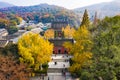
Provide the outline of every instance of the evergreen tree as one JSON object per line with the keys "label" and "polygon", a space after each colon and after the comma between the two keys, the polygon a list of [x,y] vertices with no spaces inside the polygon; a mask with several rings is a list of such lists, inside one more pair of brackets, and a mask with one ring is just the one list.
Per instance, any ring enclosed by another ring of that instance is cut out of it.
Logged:
{"label": "evergreen tree", "polygon": [[93,24],[94,25],[96,26],[98,22],[97,13],[96,11],[95,14]]}
{"label": "evergreen tree", "polygon": [[86,25],[84,26],[89,27],[90,23],[90,22],[87,10],[85,8],[85,10],[82,21],[80,26]]}

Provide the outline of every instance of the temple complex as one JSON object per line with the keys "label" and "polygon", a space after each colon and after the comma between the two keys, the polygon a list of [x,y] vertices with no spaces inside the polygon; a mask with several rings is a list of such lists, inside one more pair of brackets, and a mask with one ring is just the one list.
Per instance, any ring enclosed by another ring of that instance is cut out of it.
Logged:
{"label": "temple complex", "polygon": [[73,39],[69,39],[64,37],[64,33],[62,31],[62,27],[64,27],[65,28],[68,24],[69,26],[69,24],[68,20],[64,19],[66,20],[55,20],[52,22],[52,26],[51,27],[54,31],[55,34],[54,39],[49,39],[50,42],[54,44],[54,47],[53,54],[67,54],[69,50],[65,48],[64,48],[63,44],[65,43],[63,42],[69,42],[73,43]]}

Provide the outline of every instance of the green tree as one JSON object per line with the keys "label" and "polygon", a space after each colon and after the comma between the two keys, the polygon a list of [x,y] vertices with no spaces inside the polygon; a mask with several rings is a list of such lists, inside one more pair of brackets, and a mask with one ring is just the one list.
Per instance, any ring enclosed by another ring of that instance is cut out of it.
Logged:
{"label": "green tree", "polygon": [[85,8],[85,10],[82,21],[80,26],[83,26],[84,25],[88,28],[90,26],[90,22],[87,10]]}
{"label": "green tree", "polygon": [[18,28],[15,26],[9,26],[11,27],[7,27],[9,28],[7,29],[9,34],[12,34],[18,31]]}
{"label": "green tree", "polygon": [[9,20],[1,18],[0,19],[0,28],[6,28],[6,30],[9,25]]}
{"label": "green tree", "polygon": [[44,40],[39,34],[29,33],[24,35],[19,39],[18,44],[19,55],[22,57],[19,58],[21,62],[24,62],[28,64],[30,66],[28,67],[33,67],[35,71],[38,70],[42,69],[42,64],[47,63],[51,60],[51,55],[53,50],[53,46],[48,40]]}
{"label": "green tree", "polygon": [[[87,72],[87,74],[84,74],[84,77],[81,75],[80,79],[85,80],[83,79],[85,76],[92,80],[97,80],[95,79],[102,80],[119,80],[120,78],[120,59],[119,61],[120,57],[120,25],[119,27],[120,23],[120,16],[116,16],[114,17],[110,17],[112,18],[107,17],[101,21],[100,22],[97,27],[93,33],[94,34],[93,38],[94,44],[92,52],[93,52],[93,62],[89,68],[86,68],[80,72],[83,73]],[[88,75],[89,73],[89,77]]]}

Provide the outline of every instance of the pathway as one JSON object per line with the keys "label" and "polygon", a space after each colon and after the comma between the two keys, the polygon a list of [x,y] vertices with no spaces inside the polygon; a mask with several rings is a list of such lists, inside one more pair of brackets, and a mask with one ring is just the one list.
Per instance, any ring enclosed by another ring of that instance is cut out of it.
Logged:
{"label": "pathway", "polygon": [[74,79],[72,78],[70,73],[69,73],[67,69],[70,67],[69,58],[70,60],[71,56],[69,56],[66,54],[61,54],[55,55],[56,54],[52,55],[51,59],[52,57],[52,61],[48,63],[49,67],[48,68],[47,76],[44,76],[44,78],[36,77],[32,78],[34,79],[31,78],[31,80],[80,80],[78,79]]}

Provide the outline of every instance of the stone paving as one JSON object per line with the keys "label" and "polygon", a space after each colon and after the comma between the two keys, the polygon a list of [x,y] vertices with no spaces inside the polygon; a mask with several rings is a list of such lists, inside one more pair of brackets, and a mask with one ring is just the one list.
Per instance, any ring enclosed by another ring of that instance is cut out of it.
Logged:
{"label": "stone paving", "polygon": [[52,55],[52,61],[48,63],[49,67],[48,66],[48,71],[47,76],[44,76],[44,78],[36,77],[34,77],[34,79],[31,78],[31,80],[78,80],[80,79],[73,79],[71,76],[71,75],[66,69],[70,67],[69,60],[71,57],[71,56],[66,55],[68,54],[61,54],[55,55],[56,54]]}
{"label": "stone paving", "polygon": [[70,56],[69,56],[66,54],[59,54],[55,55],[56,54],[52,55],[52,60],[53,61],[49,62],[48,72],[49,70],[48,75],[48,80],[73,80],[69,72],[64,69],[66,69],[70,67],[70,63],[69,62]]}

